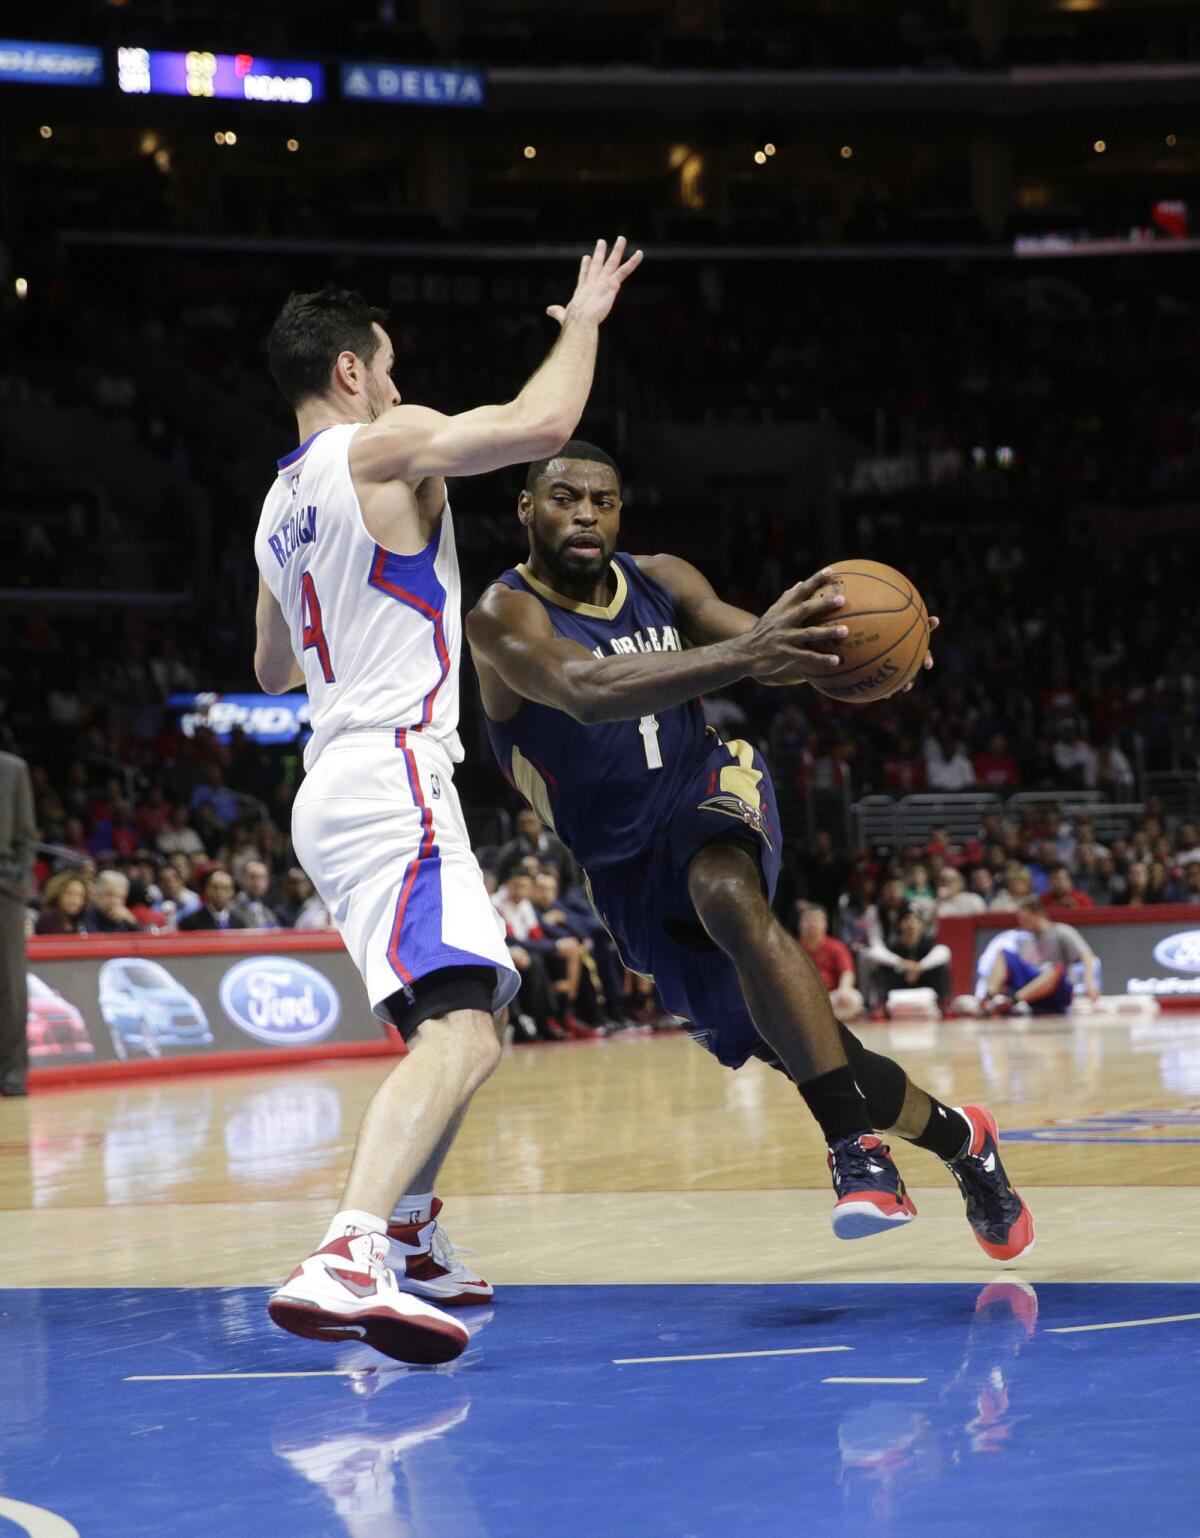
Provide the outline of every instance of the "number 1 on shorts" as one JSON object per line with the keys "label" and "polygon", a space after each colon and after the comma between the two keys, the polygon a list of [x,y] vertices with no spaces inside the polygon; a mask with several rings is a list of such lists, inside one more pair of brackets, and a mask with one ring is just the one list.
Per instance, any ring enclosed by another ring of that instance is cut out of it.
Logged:
{"label": "number 1 on shorts", "polygon": [[659,740],[659,724],[655,715],[648,714],[641,717],[639,723],[639,731],[642,737],[647,766],[651,770],[659,770],[663,768],[663,760]]}

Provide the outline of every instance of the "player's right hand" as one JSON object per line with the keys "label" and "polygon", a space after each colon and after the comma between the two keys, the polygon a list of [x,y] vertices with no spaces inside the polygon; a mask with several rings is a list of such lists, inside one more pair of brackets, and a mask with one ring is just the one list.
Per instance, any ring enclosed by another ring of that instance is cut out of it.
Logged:
{"label": "player's right hand", "polygon": [[834,672],[841,663],[837,648],[848,633],[848,627],[819,622],[834,619],[845,600],[831,591],[821,597],[813,596],[829,583],[832,573],[823,570],[786,591],[742,638],[752,651],[752,676],[764,678],[783,672],[821,676]]}
{"label": "player's right hand", "polygon": [[563,325],[568,318],[578,318],[598,325],[607,317],[624,280],[642,263],[644,253],[639,249],[625,261],[626,237],[619,236],[608,254],[605,240],[598,240],[592,254],[582,257],[575,291],[567,306],[551,305],[546,313]]}

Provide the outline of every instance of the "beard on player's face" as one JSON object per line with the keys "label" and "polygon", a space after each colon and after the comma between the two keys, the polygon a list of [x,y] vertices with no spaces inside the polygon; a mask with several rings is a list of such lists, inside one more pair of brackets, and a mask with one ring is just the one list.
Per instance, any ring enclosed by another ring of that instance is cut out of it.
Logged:
{"label": "beard on player's face", "polygon": [[[536,514],[529,527],[532,552],[558,583],[571,587],[597,582],[607,574],[612,560],[612,551],[598,527],[583,528],[569,523],[565,528],[556,528],[548,521],[540,525]],[[595,551],[577,548],[583,541],[595,541]]]}

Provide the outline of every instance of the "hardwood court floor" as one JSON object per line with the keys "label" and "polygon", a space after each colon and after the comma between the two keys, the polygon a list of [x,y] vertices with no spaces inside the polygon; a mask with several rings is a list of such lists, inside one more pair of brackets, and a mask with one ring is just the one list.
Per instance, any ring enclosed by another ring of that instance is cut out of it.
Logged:
{"label": "hardwood court floor", "polygon": [[[543,1283],[986,1282],[1000,1272],[973,1243],[953,1181],[932,1156],[899,1143],[896,1153],[921,1213],[906,1231],[850,1245],[833,1240],[827,1220],[832,1201],[819,1134],[788,1082],[759,1064],[729,1074],[684,1036],[625,1036],[602,1042],[512,1050],[476,1101],[440,1181],[448,1232],[476,1251],[479,1270],[500,1285]],[[387,1067],[373,1062],[210,1075],[43,1093],[0,1103],[0,1248],[4,1287],[264,1285],[278,1280],[316,1241],[334,1207],[362,1108]],[[1200,1185],[1200,1017],[1163,1014],[1155,1018],[864,1027],[866,1042],[897,1057],[923,1085],[949,1103],[980,1099],[999,1116],[1007,1167],[1035,1211],[1039,1242],[1018,1272],[1026,1281],[1195,1281],[1200,1260],[1200,1208],[1186,1189]]]}

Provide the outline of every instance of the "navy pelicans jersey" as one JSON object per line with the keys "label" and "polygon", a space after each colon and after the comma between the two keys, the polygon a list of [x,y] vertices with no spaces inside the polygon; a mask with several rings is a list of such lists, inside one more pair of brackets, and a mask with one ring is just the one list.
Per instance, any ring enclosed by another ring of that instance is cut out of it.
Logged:
{"label": "navy pelicans jersey", "polygon": [[[626,862],[651,845],[657,832],[677,808],[710,744],[700,703],[695,700],[637,720],[586,725],[549,706],[527,700],[508,722],[487,721],[488,734],[502,770],[547,826],[554,829],[589,873]],[[676,652],[683,646],[674,598],[645,574],[630,555],[616,554],[612,566],[617,588],[607,607],[573,601],[552,591],[522,564],[497,579],[512,589],[533,594],[543,605],[557,634],[579,643],[602,659],[621,654]]]}
{"label": "navy pelicans jersey", "polygon": [[463,758],[457,727],[459,714],[460,584],[452,520],[448,503],[426,548],[406,557],[383,550],[365,528],[347,458],[357,424],[339,424],[320,430],[282,460],[264,504],[254,546],[258,568],[289,624],[294,652],[304,671],[313,731],[303,758],[309,771],[327,744],[340,733],[402,728],[439,742],[452,764]]}

